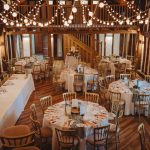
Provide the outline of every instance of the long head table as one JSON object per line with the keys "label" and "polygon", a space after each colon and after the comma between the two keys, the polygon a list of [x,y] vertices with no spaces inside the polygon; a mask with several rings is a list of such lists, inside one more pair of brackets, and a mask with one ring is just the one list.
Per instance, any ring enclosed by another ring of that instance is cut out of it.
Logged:
{"label": "long head table", "polygon": [[25,78],[25,74],[14,74],[2,85],[4,86],[0,87],[0,131],[1,131],[5,128],[15,124],[24,108],[31,94],[35,89],[33,79],[31,74],[29,74],[27,78]]}

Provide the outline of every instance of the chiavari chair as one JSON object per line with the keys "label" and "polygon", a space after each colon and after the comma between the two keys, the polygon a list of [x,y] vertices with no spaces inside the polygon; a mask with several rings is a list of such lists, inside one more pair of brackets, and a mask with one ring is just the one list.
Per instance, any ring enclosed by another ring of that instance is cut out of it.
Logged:
{"label": "chiavari chair", "polygon": [[102,126],[94,128],[94,134],[88,137],[87,136],[86,144],[87,142],[87,146],[91,146],[95,148],[93,149],[95,150],[100,147],[103,147],[107,150],[108,144],[108,138],[109,130],[110,126],[108,125],[106,126]]}
{"label": "chiavari chair", "polygon": [[40,102],[43,113],[44,115],[45,110],[50,106],[52,106],[52,97],[53,96],[50,95],[40,98]]}
{"label": "chiavari chair", "polygon": [[91,102],[99,104],[99,94],[95,93],[90,93],[86,92],[85,95],[85,100]]}

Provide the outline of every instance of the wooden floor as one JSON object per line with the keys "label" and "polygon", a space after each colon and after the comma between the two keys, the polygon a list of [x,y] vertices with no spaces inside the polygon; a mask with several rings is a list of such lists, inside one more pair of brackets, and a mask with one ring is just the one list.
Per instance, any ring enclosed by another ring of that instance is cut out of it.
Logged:
{"label": "wooden floor", "polygon": [[[42,123],[42,119],[43,117],[39,101],[40,98],[47,95],[51,94],[53,98],[53,102],[56,103],[62,101],[62,92],[58,91],[56,92],[51,80],[52,79],[47,79],[44,81],[36,81],[35,84],[35,89],[36,89],[32,94],[26,106],[24,111],[17,122],[17,124],[24,124],[32,126],[29,118],[30,113],[29,106],[33,103],[35,103],[38,110],[38,118]],[[137,128],[139,124],[138,117],[132,116],[124,116],[120,121],[121,126],[120,139],[119,150],[140,150],[140,146],[139,137],[137,130]],[[147,117],[142,117],[140,121],[144,123],[146,130],[146,136],[149,137],[150,137],[150,119],[146,118]],[[110,144],[108,148],[108,150],[115,150],[115,146],[114,144]],[[83,96],[79,96],[79,98],[83,98]],[[149,150],[150,150],[150,141],[149,143]],[[45,148],[44,150],[46,150]]]}

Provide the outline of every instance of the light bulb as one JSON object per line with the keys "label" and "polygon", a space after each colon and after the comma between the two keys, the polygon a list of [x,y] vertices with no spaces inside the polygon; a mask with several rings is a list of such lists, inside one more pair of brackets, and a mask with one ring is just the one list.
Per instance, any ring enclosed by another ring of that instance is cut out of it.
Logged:
{"label": "light bulb", "polygon": [[72,22],[72,20],[68,20],[68,23],[71,24]]}
{"label": "light bulb", "polygon": [[17,17],[17,13],[15,12],[13,12],[12,15],[13,17]]}
{"label": "light bulb", "polygon": [[26,17],[24,20],[24,23],[28,24],[26,23],[28,23],[28,19]]}
{"label": "light bulb", "polygon": [[128,18],[126,21],[127,24],[130,24],[130,20]]}
{"label": "light bulb", "polygon": [[100,2],[99,7],[102,8],[104,7],[104,3],[102,2]]}
{"label": "light bulb", "polygon": [[89,19],[88,24],[90,26],[93,24],[91,19],[90,21]]}
{"label": "light bulb", "polygon": [[145,24],[148,24],[149,20],[147,18],[145,21]]}
{"label": "light bulb", "polygon": [[14,24],[14,22],[11,22],[10,25],[13,26]]}
{"label": "light bulb", "polygon": [[111,25],[113,26],[114,24],[112,21]]}
{"label": "light bulb", "polygon": [[36,25],[36,23],[37,22],[33,21],[33,25]]}
{"label": "light bulb", "polygon": [[139,20],[141,17],[139,14],[136,18]]}
{"label": "light bulb", "polygon": [[140,23],[138,24],[143,24],[143,20],[142,20],[138,22]]}
{"label": "light bulb", "polygon": [[3,19],[3,23],[7,23],[7,19]]}
{"label": "light bulb", "polygon": [[73,20],[73,15],[70,15],[69,18],[71,20]]}
{"label": "light bulb", "polygon": [[4,8],[5,10],[9,10],[10,8],[11,7],[7,4],[4,4]]}
{"label": "light bulb", "polygon": [[93,12],[89,11],[89,16],[93,17],[91,16],[93,16]]}
{"label": "light bulb", "polygon": [[72,10],[73,13],[76,13],[77,12],[77,8],[75,7],[73,7]]}

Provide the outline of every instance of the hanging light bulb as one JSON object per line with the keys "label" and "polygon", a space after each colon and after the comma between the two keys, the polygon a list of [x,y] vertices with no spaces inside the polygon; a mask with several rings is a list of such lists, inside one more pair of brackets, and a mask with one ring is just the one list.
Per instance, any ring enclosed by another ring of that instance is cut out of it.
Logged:
{"label": "hanging light bulb", "polygon": [[4,4],[4,8],[5,10],[9,10],[10,8],[11,7],[7,4]]}
{"label": "hanging light bulb", "polygon": [[3,23],[7,23],[7,19],[5,19],[7,18],[3,19]]}
{"label": "hanging light bulb", "polygon": [[91,26],[93,24],[92,21],[93,20],[89,20],[87,24],[89,25],[87,26]]}
{"label": "hanging light bulb", "polygon": [[130,24],[130,20],[128,18],[126,21],[127,24]]}
{"label": "hanging light bulb", "polygon": [[89,14],[88,15],[92,17],[93,16],[93,12],[89,11]]}
{"label": "hanging light bulb", "polygon": [[143,24],[144,23],[142,19],[140,22],[139,20],[139,24]]}
{"label": "hanging light bulb", "polygon": [[145,21],[145,24],[148,24],[149,20],[148,17]]}
{"label": "hanging light bulb", "polygon": [[13,17],[17,17],[17,13],[15,12],[13,12],[12,15]]}
{"label": "hanging light bulb", "polygon": [[102,8],[104,7],[104,3],[102,2],[100,2],[99,7]]}
{"label": "hanging light bulb", "polygon": [[26,23],[28,23],[28,19],[26,17],[24,20],[24,23],[28,24]]}
{"label": "hanging light bulb", "polygon": [[73,13],[76,13],[77,12],[77,8],[75,7],[73,7],[72,10]]}
{"label": "hanging light bulb", "polygon": [[114,24],[112,21],[111,25],[113,26]]}
{"label": "hanging light bulb", "polygon": [[72,20],[69,19],[68,22],[70,25],[72,22]]}
{"label": "hanging light bulb", "polygon": [[73,15],[70,15],[69,18],[71,20],[73,20]]}
{"label": "hanging light bulb", "polygon": [[138,21],[139,19],[140,21],[141,17],[140,14],[136,17]]}
{"label": "hanging light bulb", "polygon": [[36,22],[34,20],[33,23],[34,27],[36,24]]}
{"label": "hanging light bulb", "polygon": [[13,26],[14,24],[14,22],[11,22],[10,25]]}

